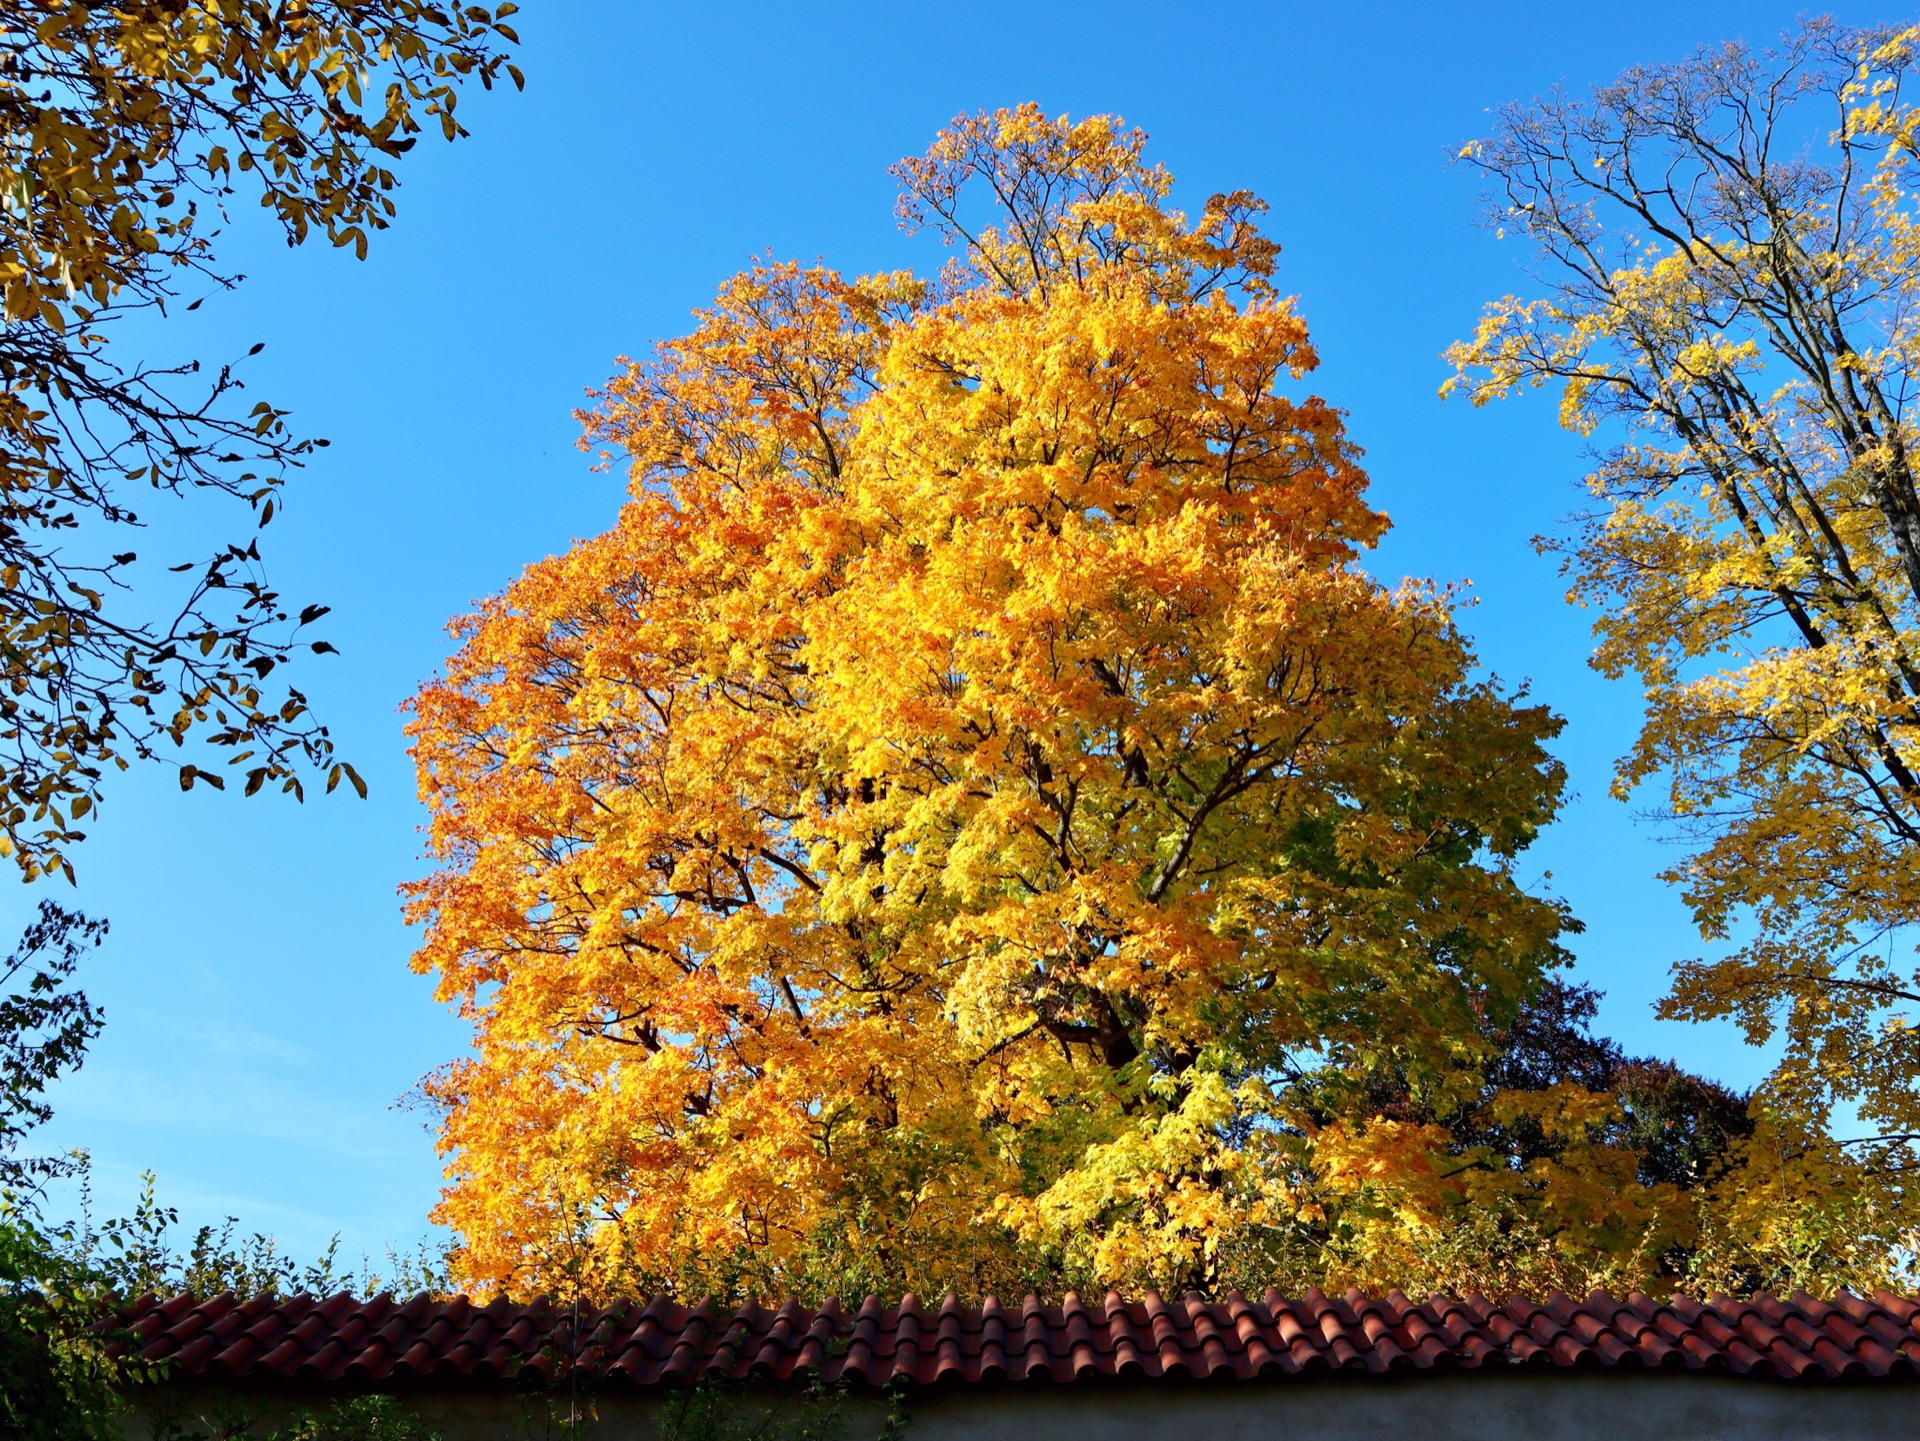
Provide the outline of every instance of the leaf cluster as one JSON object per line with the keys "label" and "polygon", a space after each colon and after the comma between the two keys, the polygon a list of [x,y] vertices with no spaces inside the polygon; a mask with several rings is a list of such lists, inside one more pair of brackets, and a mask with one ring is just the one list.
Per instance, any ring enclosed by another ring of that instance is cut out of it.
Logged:
{"label": "leaf cluster", "polygon": [[[44,1093],[58,1075],[75,1070],[105,1021],[102,1013],[73,982],[75,971],[89,949],[103,942],[109,925],[42,900],[36,920],[29,925],[12,954],[0,966],[0,1190],[22,1191],[71,1169],[69,1163],[50,1158],[22,1158],[18,1146],[27,1131],[49,1119],[51,1112]],[[10,991],[23,978],[25,988]]]}
{"label": "leaf cluster", "polygon": [[[232,196],[254,193],[293,245],[319,234],[358,253],[394,215],[392,163],[428,124],[454,139],[460,84],[521,78],[497,47],[514,41],[507,4],[494,11],[405,0],[287,5],[179,0],[111,7],[56,0],[11,0],[0,8],[0,619],[0,845],[29,877],[65,870],[107,772],[197,736],[226,751],[252,793],[271,783],[299,795],[303,765],[363,789],[294,688],[271,696],[264,683],[305,643],[295,639],[326,607],[289,607],[266,580],[256,539],[234,542],[171,569],[186,577],[166,604],[143,612],[129,601],[137,555],[115,531],[140,525],[127,488],[219,494],[245,503],[262,526],[272,518],[287,475],[321,443],[292,435],[284,411],[262,400],[242,410],[234,365],[122,363],[111,334],[129,314],[200,303],[240,278],[221,268],[213,248]],[[185,763],[180,784],[225,784],[218,772]]]}

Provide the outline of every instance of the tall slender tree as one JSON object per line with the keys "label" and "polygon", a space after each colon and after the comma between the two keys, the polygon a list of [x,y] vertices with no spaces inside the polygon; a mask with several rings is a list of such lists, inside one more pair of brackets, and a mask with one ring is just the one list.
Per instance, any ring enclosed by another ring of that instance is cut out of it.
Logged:
{"label": "tall slender tree", "polygon": [[1488,306],[1475,337],[1452,348],[1453,388],[1483,403],[1529,385],[1559,388],[1563,423],[1603,447],[1587,483],[1594,505],[1547,548],[1564,557],[1575,601],[1598,609],[1596,667],[1644,683],[1646,721],[1615,777],[1619,796],[1656,781],[1685,856],[1669,870],[1716,955],[1680,963],[1663,1014],[1694,1020],[1733,1017],[1754,1043],[1779,1042],[1781,1059],[1757,1097],[1769,1137],[1748,1219],[1776,1229],[1784,1275],[1871,1276],[1865,1256],[1912,1249],[1905,1187],[1920,1131],[1920,980],[1912,952],[1920,894],[1920,502],[1913,403],[1920,383],[1920,244],[1913,182],[1920,109],[1912,101],[1915,29],[1853,29],[1816,19],[1767,53],[1730,43],[1675,64],[1634,69],[1585,99],[1559,94],[1502,111],[1492,135],[1463,152],[1492,185],[1491,223],[1537,246],[1539,293]]}

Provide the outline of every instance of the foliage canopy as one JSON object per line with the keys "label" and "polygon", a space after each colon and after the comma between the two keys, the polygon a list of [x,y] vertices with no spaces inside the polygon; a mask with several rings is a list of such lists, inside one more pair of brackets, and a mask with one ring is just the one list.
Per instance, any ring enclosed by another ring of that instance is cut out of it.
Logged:
{"label": "foliage canopy", "polygon": [[[1249,193],[1216,195],[1192,219],[1170,206],[1172,179],[1113,117],[1055,121],[1032,107],[960,119],[897,172],[904,223],[937,229],[955,254],[935,281],[765,262],[727,282],[691,333],[616,374],[585,418],[589,443],[628,465],[631,494],[614,529],[539,564],[455,628],[459,653],[413,703],[411,733],[438,871],[407,889],[426,938],[415,960],[475,1024],[475,1055],[430,1078],[452,1181],[437,1215],[459,1231],[464,1279],[514,1289],[959,1290],[1289,1282],[1435,1283],[1502,1249],[1522,1284],[1650,1276],[1693,1231],[1682,1185],[1642,1177],[1614,1124],[1620,1100],[1569,1081],[1525,1092],[1485,1087],[1482,1070],[1561,955],[1562,910],[1519,885],[1514,863],[1559,803],[1554,716],[1480,678],[1442,590],[1373,581],[1359,561],[1385,530],[1338,410],[1298,388],[1317,360]],[[1475,1214],[1494,1228],[1441,1258],[1437,1238]],[[1487,1127],[1553,1137],[1521,1155]]]}

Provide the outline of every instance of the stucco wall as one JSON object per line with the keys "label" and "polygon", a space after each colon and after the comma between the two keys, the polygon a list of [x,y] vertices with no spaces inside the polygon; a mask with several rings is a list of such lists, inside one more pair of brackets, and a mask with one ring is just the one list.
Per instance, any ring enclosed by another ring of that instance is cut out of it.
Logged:
{"label": "stucco wall", "polygon": [[1513,1376],[1455,1375],[1384,1381],[1377,1378],[1235,1387],[1062,1389],[969,1398],[962,1394],[914,1407],[910,1441],[1078,1441],[1082,1438],[1141,1441],[1495,1441],[1735,1441],[1920,1438],[1920,1386],[1808,1388],[1729,1378],[1549,1373]]}
{"label": "stucco wall", "polygon": [[[1547,1372],[1283,1381],[1267,1384],[1129,1383],[951,1387],[910,1394],[905,1441],[1388,1441],[1773,1441],[1875,1441],[1879,1438],[1920,1438],[1920,1385],[1882,1382],[1857,1385],[1790,1384],[1716,1376]],[[398,1394],[447,1441],[562,1441],[568,1434],[566,1394],[531,1401],[500,1390],[417,1388]],[[660,1431],[657,1399],[617,1393],[586,1401],[580,1441],[651,1441]],[[324,1404],[329,1395],[286,1391],[248,1393],[242,1398],[269,1425],[293,1406]],[[862,1399],[846,1408],[848,1441],[866,1441],[879,1431],[884,1413],[880,1403]],[[197,1386],[172,1391],[187,1411],[204,1414],[226,1394]],[[130,1441],[146,1441],[152,1432],[145,1416],[135,1416],[126,1430]]]}

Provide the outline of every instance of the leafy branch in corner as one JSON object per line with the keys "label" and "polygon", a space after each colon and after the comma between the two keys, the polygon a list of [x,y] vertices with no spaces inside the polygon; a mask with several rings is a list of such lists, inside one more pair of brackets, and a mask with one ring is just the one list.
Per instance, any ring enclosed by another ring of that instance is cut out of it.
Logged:
{"label": "leafy branch in corner", "polygon": [[[295,436],[282,409],[262,400],[243,407],[234,363],[129,364],[110,342],[115,324],[134,314],[193,308],[241,280],[213,252],[230,197],[247,187],[295,246],[318,234],[364,258],[369,234],[394,218],[392,163],[428,124],[454,140],[459,86],[522,77],[504,57],[514,5],[441,8],[424,0],[114,7],[11,0],[0,11],[0,847],[28,877],[64,872],[108,773],[197,739],[223,752],[250,795],[271,784],[300,797],[307,772],[366,791],[296,687],[269,689],[269,678],[299,652],[334,649],[305,632],[328,608],[290,605],[268,582],[255,536],[169,568],[186,579],[164,604],[135,603],[135,552],[118,533],[142,525],[127,490],[216,494],[244,504],[258,527],[274,518],[287,476],[324,442]],[[186,761],[179,782],[225,787],[222,775]]]}

